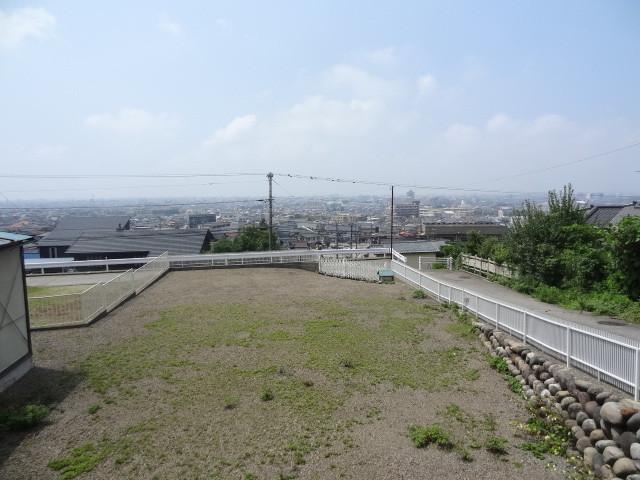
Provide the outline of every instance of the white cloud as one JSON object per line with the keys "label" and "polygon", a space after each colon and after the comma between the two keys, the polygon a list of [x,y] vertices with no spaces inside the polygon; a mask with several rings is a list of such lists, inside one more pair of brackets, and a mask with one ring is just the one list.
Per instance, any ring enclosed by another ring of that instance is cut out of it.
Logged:
{"label": "white cloud", "polygon": [[373,64],[381,66],[387,66],[391,65],[395,62],[396,58],[396,51],[394,47],[386,47],[371,52],[367,55],[367,59]]}
{"label": "white cloud", "polygon": [[10,11],[4,11],[0,10],[0,47],[7,49],[14,48],[30,37],[42,39],[52,36],[57,19],[44,8],[20,8]]}
{"label": "white cloud", "polygon": [[172,36],[177,37],[181,36],[183,33],[183,28],[181,24],[173,20],[166,14],[162,14],[156,26],[162,31]]}
{"label": "white cloud", "polygon": [[141,109],[131,108],[124,108],[115,113],[102,113],[89,115],[85,120],[85,125],[91,128],[98,130],[108,131],[120,134],[136,134],[159,133],[166,133],[173,130],[178,126],[179,122],[175,116],[165,113],[153,114]]}
{"label": "white cloud", "polygon": [[514,120],[507,115],[502,113],[500,113],[495,115],[487,121],[486,128],[487,132],[491,133],[512,132],[519,125]]}
{"label": "white cloud", "polygon": [[239,139],[253,129],[257,122],[257,118],[255,114],[251,114],[235,118],[224,127],[214,132],[214,134],[204,142],[204,147],[212,147],[235,141]]}
{"label": "white cloud", "polygon": [[365,70],[346,64],[337,64],[328,69],[324,75],[328,85],[333,87],[346,88],[350,94],[358,98],[372,98],[389,96],[396,92],[396,87],[389,81],[377,76],[373,75]]}
{"label": "white cloud", "polygon": [[223,17],[215,19],[214,24],[218,32],[224,34],[229,34],[233,31],[234,27],[233,23],[232,21],[226,18],[221,18]]}
{"label": "white cloud", "polygon": [[418,90],[421,95],[430,95],[436,92],[438,87],[438,83],[435,77],[430,74],[420,76],[417,80],[417,84]]}

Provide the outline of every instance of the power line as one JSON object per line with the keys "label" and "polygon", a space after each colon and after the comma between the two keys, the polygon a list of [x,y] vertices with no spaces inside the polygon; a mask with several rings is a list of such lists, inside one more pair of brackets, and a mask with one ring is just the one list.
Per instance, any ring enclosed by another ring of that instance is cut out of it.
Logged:
{"label": "power line", "polygon": [[[236,184],[259,183],[263,183],[262,181],[250,180],[244,180],[246,181],[214,182],[201,183],[179,184],[154,184],[138,185],[114,186],[71,188],[43,189],[38,189],[37,192],[50,192],[75,191],[113,190],[148,188],[167,188],[180,187],[203,186],[225,185]],[[34,192],[33,188],[26,190],[4,190],[3,193],[19,193]]]}
{"label": "power line", "polygon": [[267,199],[250,199],[246,200],[221,201],[203,202],[173,203],[147,204],[123,205],[96,205],[74,206],[65,206],[53,207],[49,206],[31,207],[23,207],[19,206],[9,207],[0,207],[0,210],[50,210],[73,209],[102,209],[125,208],[167,207],[182,206],[207,205],[248,203],[257,202],[265,202]]}
{"label": "power line", "polygon": [[263,176],[263,173],[242,172],[238,173],[198,173],[184,174],[178,173],[156,174],[76,174],[72,175],[62,174],[0,174],[0,178],[16,178],[39,179],[79,179],[102,178],[186,178],[209,177],[227,177],[250,176]]}
{"label": "power line", "polygon": [[534,174],[541,173],[552,170],[581,163],[587,161],[603,157],[640,146],[640,141],[638,141],[633,143],[620,147],[611,150],[605,151],[591,155],[575,160],[536,169],[529,170],[518,173],[495,178],[489,180],[467,184],[463,186],[469,186],[492,182]]}

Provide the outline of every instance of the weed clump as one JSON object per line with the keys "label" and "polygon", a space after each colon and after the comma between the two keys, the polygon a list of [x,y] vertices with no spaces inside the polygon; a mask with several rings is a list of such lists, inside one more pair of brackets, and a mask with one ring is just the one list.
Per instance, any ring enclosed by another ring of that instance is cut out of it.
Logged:
{"label": "weed clump", "polygon": [[70,480],[82,474],[90,471],[105,458],[107,452],[97,447],[92,443],[88,443],[80,447],[73,449],[68,457],[53,460],[47,465],[54,470],[60,472],[60,480]]}
{"label": "weed clump", "polygon": [[412,294],[412,297],[416,299],[423,299],[427,296],[423,290],[414,290]]}
{"label": "weed clump", "polygon": [[0,413],[0,427],[5,427],[10,430],[14,431],[27,430],[37,425],[43,421],[49,413],[49,408],[44,405],[38,404],[28,404],[15,411],[10,412]]}
{"label": "weed clump", "polygon": [[486,450],[492,453],[499,455],[505,455],[507,452],[507,448],[508,440],[502,437],[495,436],[491,436],[486,439],[485,446]]}
{"label": "weed clump", "polygon": [[409,427],[409,436],[414,445],[418,448],[423,448],[428,446],[434,444],[443,449],[449,449],[453,448],[454,444],[449,433],[440,426],[438,425],[422,426],[414,425]]}
{"label": "weed clump", "polygon": [[98,404],[94,404],[90,406],[89,406],[87,410],[88,414],[93,415],[97,413],[101,408],[102,407]]}
{"label": "weed clump", "polygon": [[230,397],[225,397],[224,402],[224,410],[231,410],[235,409],[238,405],[239,401],[238,397],[232,396],[228,396]]}
{"label": "weed clump", "polygon": [[260,395],[260,399],[263,401],[270,401],[274,399],[275,397],[273,391],[269,388],[264,388]]}

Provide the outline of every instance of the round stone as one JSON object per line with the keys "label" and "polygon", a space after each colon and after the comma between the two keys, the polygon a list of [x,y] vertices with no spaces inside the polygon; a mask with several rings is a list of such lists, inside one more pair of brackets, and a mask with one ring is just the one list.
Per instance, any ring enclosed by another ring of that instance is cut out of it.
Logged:
{"label": "round stone", "polygon": [[560,403],[562,407],[562,408],[566,410],[569,406],[570,405],[576,403],[576,399],[573,397],[569,396],[563,398]]}
{"label": "round stone", "polygon": [[607,447],[616,446],[615,442],[609,439],[604,439],[597,441],[595,444],[596,449],[600,452],[602,453]]}
{"label": "round stone", "polygon": [[616,446],[609,446],[604,449],[603,454],[603,458],[605,463],[612,465],[618,460],[624,458],[624,453],[621,449]]}
{"label": "round stone", "polygon": [[577,425],[571,428],[572,435],[573,433],[574,438],[579,439],[586,436],[584,431]]}
{"label": "round stone", "polygon": [[595,401],[590,401],[585,403],[584,407],[584,411],[586,412],[589,417],[593,418],[594,414],[594,413],[599,407],[598,403]]}
{"label": "round stone", "polygon": [[556,397],[559,401],[567,397],[571,396],[570,392],[566,390],[560,390],[556,395]]}
{"label": "round stone", "polygon": [[551,394],[551,395],[556,396],[561,391],[561,387],[559,384],[555,383],[551,383],[550,385],[549,383],[548,389]]}
{"label": "round stone", "polygon": [[586,435],[589,435],[596,430],[596,425],[594,420],[589,418],[587,418],[582,422],[581,426]]}
{"label": "round stone", "polygon": [[619,425],[623,423],[623,417],[621,409],[619,404],[615,402],[606,402],[602,407],[600,413],[601,417],[608,422],[613,425]]}
{"label": "round stone", "polygon": [[634,463],[631,459],[627,458],[621,458],[616,460],[613,466],[613,472],[617,477],[624,478],[628,476],[637,472],[638,471]]}
{"label": "round stone", "polygon": [[589,438],[585,436],[578,438],[577,442],[576,443],[576,448],[580,453],[584,452],[586,448],[591,447],[593,446]]}
{"label": "round stone", "polygon": [[605,403],[607,399],[611,396],[611,392],[604,391],[597,394],[595,399],[597,402],[597,403],[601,405]]}
{"label": "round stone", "polygon": [[571,404],[567,407],[567,411],[569,414],[570,418],[576,418],[577,414],[580,412],[582,412],[583,408],[581,404],[577,402]]}
{"label": "round stone", "polygon": [[589,416],[583,411],[579,411],[576,415],[576,420],[579,426],[580,425],[581,426],[585,420],[589,419]]}
{"label": "round stone", "polygon": [[640,460],[640,443],[632,443],[630,447],[630,457],[634,460]]}
{"label": "round stone", "polygon": [[595,456],[599,454],[596,448],[592,447],[588,447],[583,450],[584,463],[587,467],[592,468],[593,466],[593,460]]}
{"label": "round stone", "polygon": [[636,413],[630,417],[627,421],[626,426],[627,430],[632,431],[636,431],[640,429],[640,413]]}
{"label": "round stone", "polygon": [[637,439],[634,433],[630,432],[623,432],[616,440],[617,445],[621,448],[625,455],[625,456],[630,457],[630,449],[631,445],[637,442]]}

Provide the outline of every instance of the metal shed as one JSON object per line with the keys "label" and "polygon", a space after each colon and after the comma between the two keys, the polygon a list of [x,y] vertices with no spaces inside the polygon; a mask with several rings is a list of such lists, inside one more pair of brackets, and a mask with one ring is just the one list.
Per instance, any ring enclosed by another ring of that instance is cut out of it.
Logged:
{"label": "metal shed", "polygon": [[0,232],[0,392],[5,389],[29,371],[32,366],[30,330],[25,277],[23,262],[23,243],[31,237],[4,232]]}

